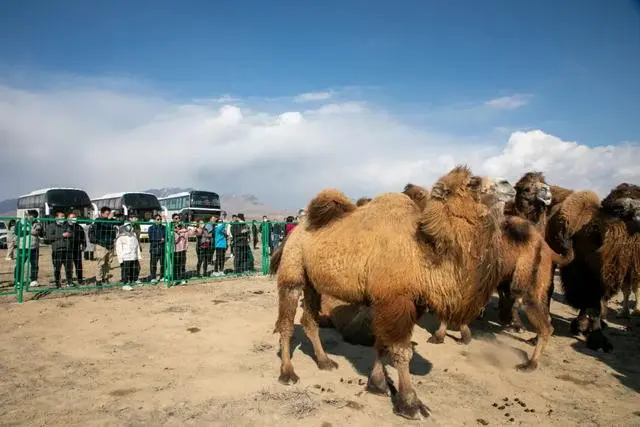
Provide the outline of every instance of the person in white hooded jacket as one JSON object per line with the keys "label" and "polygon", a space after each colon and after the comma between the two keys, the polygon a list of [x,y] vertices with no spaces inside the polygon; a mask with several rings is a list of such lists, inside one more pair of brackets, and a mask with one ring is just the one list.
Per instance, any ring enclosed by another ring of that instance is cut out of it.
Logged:
{"label": "person in white hooded jacket", "polygon": [[140,245],[137,237],[130,222],[126,222],[120,229],[117,237],[115,241],[115,250],[121,269],[122,283],[128,284],[131,283],[139,283],[140,261],[142,258]]}

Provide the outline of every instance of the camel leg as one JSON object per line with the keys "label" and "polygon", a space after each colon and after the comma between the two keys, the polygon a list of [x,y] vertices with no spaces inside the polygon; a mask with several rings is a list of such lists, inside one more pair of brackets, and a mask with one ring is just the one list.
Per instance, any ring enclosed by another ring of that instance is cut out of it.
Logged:
{"label": "camel leg", "polygon": [[624,286],[622,290],[623,295],[623,299],[622,306],[621,310],[617,317],[620,318],[624,318],[626,319],[630,317],[630,298],[631,290],[629,286]]}
{"label": "camel leg", "polygon": [[586,309],[580,309],[578,315],[571,323],[571,333],[575,335],[586,332],[588,329],[589,321],[586,313]]}
{"label": "camel leg", "polygon": [[380,395],[389,395],[389,388],[387,382],[387,378],[388,378],[386,370],[382,361],[386,350],[379,340],[376,339],[374,346],[376,352],[376,356],[372,370],[368,379],[366,390],[370,393]]}
{"label": "camel leg", "polygon": [[311,341],[314,351],[318,368],[321,370],[332,370],[338,367],[338,364],[329,358],[323,347],[320,339],[318,321],[321,303],[321,299],[320,295],[311,285],[307,283],[304,288],[303,309],[303,314],[301,319],[301,323],[306,336]]}
{"label": "camel leg", "polygon": [[602,311],[602,303],[600,307],[588,310],[592,313],[592,330],[588,335],[586,344],[589,349],[596,351],[602,348],[604,352],[609,352],[613,350],[613,346],[609,340],[604,335],[602,331],[602,323],[601,319]]}
{"label": "camel leg", "polygon": [[536,330],[537,334],[535,341],[535,348],[529,361],[523,364],[517,366],[517,370],[528,371],[534,371],[538,366],[541,355],[548,342],[549,338],[553,332],[553,328],[549,319],[547,308],[543,302],[532,301],[528,301],[524,307],[525,312],[528,318]]}
{"label": "camel leg", "polygon": [[438,329],[428,340],[429,343],[436,344],[440,344],[444,343],[444,340],[446,335],[447,327],[447,323],[443,321],[442,320]]}
{"label": "camel leg", "polygon": [[467,345],[471,342],[471,333],[470,329],[468,325],[465,324],[460,326],[461,340],[457,343]]}
{"label": "camel leg", "polygon": [[640,311],[638,308],[638,284],[636,284],[636,285],[631,291],[634,297],[633,303],[631,304],[630,305],[631,311],[631,315],[634,316],[640,316]]}
{"label": "camel leg", "polygon": [[291,351],[290,346],[294,328],[294,320],[298,304],[299,298],[301,294],[301,289],[297,287],[279,287],[279,313],[274,332],[280,332],[281,367],[280,372],[279,382],[286,385],[298,383],[299,378],[295,373],[291,360]]}
{"label": "camel leg", "polygon": [[389,351],[393,365],[398,372],[398,392],[392,398],[395,413],[409,419],[421,419],[429,416],[429,410],[419,399],[411,383],[409,364],[413,354],[411,339],[413,328],[417,320],[417,308],[413,301],[406,297],[397,297],[387,301],[376,303],[373,307],[373,318],[375,334],[381,345],[386,345]]}

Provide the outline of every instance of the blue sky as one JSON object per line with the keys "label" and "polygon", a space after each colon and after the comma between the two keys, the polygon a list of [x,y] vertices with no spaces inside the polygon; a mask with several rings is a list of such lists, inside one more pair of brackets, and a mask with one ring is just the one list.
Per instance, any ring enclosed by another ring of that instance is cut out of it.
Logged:
{"label": "blue sky", "polygon": [[[36,1],[3,2],[0,8],[0,82],[13,89],[38,91],[54,77],[67,76],[71,79],[125,79],[174,104],[228,95],[241,100],[271,100],[307,92],[332,92],[331,98],[340,102],[365,101],[383,109],[397,120],[416,129],[466,138],[490,138],[498,128],[507,131],[538,129],[562,139],[593,146],[640,140],[640,78],[640,9],[634,1],[581,0],[521,2],[503,0],[471,1],[342,1],[302,2],[272,0],[267,2],[207,1]],[[517,96],[523,104],[481,113],[474,107],[495,99]]]}

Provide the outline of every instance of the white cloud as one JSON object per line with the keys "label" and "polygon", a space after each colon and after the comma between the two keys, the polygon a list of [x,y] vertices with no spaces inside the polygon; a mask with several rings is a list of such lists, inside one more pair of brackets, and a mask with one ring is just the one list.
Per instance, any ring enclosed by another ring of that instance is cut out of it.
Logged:
{"label": "white cloud", "polygon": [[332,98],[333,93],[328,91],[324,91],[322,92],[311,92],[305,93],[298,95],[294,98],[295,101],[301,103],[305,102],[322,101],[328,100]]}
{"label": "white cloud", "polygon": [[436,133],[404,122],[391,112],[364,102],[335,103],[297,111],[294,103],[284,108],[255,107],[253,103],[179,102],[152,95],[88,85],[69,84],[51,89],[28,90],[0,85],[0,198],[10,197],[44,186],[79,186],[96,196],[102,193],[172,186],[191,186],[227,193],[253,193],[266,203],[282,207],[299,207],[323,187],[336,186],[354,197],[400,190],[407,181],[430,186],[437,178],[457,163],[468,163],[476,172],[502,176],[515,180],[527,170],[538,169],[545,172],[550,182],[574,188],[593,188],[603,194],[621,181],[640,182],[640,146],[631,144],[615,146],[590,147],[562,140],[538,130],[512,133],[505,146],[506,135],[497,136],[488,127],[486,137],[459,137],[454,133]]}
{"label": "white cloud", "polygon": [[525,106],[531,101],[532,95],[528,94],[513,94],[515,95],[505,96],[489,100],[485,102],[485,105],[491,108],[502,110],[511,110],[519,108]]}

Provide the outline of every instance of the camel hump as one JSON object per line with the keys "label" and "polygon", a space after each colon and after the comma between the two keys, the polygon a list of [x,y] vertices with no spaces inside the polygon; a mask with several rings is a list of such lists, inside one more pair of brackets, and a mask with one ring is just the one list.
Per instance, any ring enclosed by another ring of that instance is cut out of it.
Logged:
{"label": "camel hump", "polygon": [[429,193],[426,189],[420,186],[412,184],[413,183],[408,183],[404,188],[403,193],[406,195],[422,210],[425,208],[426,203],[428,199]]}
{"label": "camel hump", "polygon": [[312,230],[323,228],[333,221],[340,219],[344,217],[356,209],[356,205],[341,192],[335,189],[326,189],[317,194],[310,202],[307,209],[307,229]]}

